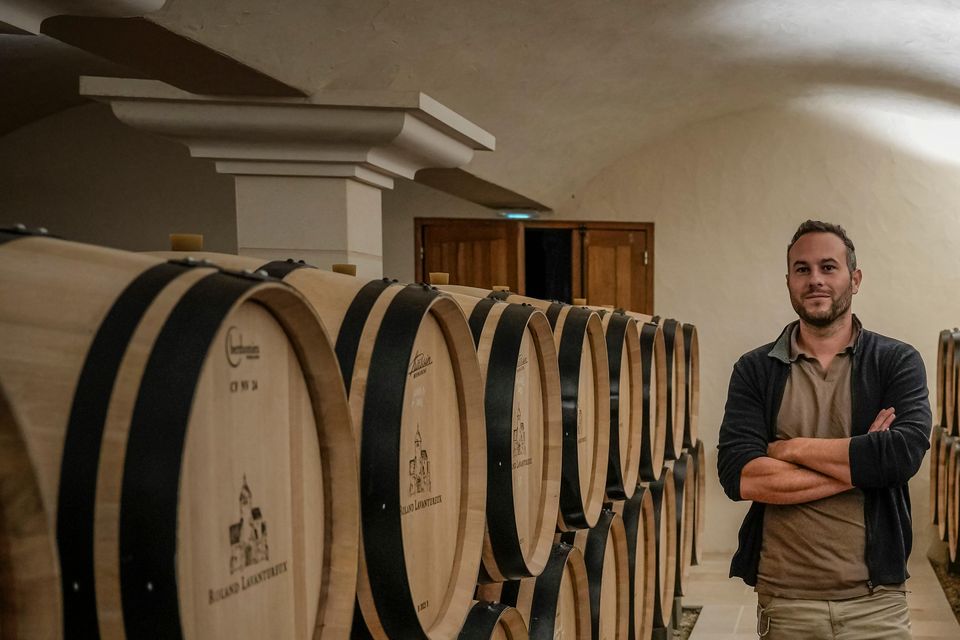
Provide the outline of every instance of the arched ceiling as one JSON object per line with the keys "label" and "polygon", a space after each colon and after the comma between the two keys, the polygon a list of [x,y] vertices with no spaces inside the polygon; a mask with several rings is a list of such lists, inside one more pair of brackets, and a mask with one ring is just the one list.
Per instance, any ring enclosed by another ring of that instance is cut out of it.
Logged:
{"label": "arched ceiling", "polygon": [[497,136],[497,152],[478,155],[467,169],[481,177],[554,207],[570,197],[581,183],[652,138],[695,121],[849,87],[904,94],[960,108],[960,0],[835,0],[825,3],[790,0],[479,0],[287,0],[171,0],[148,20],[308,93],[335,88],[422,90]]}

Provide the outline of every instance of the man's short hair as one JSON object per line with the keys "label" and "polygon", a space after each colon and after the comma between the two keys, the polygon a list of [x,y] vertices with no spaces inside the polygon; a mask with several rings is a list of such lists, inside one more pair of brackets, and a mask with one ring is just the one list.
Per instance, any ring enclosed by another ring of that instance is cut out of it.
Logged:
{"label": "man's short hair", "polygon": [[851,274],[857,267],[857,262],[854,244],[842,226],[816,220],[807,220],[799,226],[787,248],[788,256],[790,250],[801,236],[811,233],[820,232],[832,233],[842,240],[846,248],[846,259],[848,268]]}

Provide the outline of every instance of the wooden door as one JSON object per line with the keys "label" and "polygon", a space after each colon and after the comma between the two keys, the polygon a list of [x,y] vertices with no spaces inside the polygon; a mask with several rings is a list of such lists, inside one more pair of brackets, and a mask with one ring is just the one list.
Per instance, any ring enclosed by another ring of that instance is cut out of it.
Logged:
{"label": "wooden door", "polygon": [[588,225],[582,232],[583,272],[584,296],[590,305],[608,305],[644,313],[652,314],[652,268],[650,268],[652,248],[648,246],[648,231],[641,228],[605,228]]}
{"label": "wooden door", "polygon": [[415,218],[416,246],[416,278],[420,281],[426,281],[430,272],[449,272],[451,284],[480,287],[489,289],[496,285],[508,285],[512,291],[522,291],[523,277],[520,256],[522,249],[521,234],[522,228],[518,222],[494,220],[424,218]]}

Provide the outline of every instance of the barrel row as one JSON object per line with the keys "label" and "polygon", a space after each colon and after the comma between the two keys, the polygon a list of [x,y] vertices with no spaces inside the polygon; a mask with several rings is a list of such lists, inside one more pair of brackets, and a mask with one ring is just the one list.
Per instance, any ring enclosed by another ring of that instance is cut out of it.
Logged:
{"label": "barrel row", "polygon": [[[20,349],[0,360],[4,490],[0,528],[15,578],[0,593],[0,629],[23,629],[24,637],[121,637],[147,635],[264,635],[265,625],[291,636],[453,638],[484,604],[471,602],[479,564],[482,583],[540,578],[556,556],[553,529],[584,539],[605,521],[604,501],[627,499],[666,477],[688,455],[676,445],[696,441],[688,380],[695,380],[696,345],[696,332],[671,321],[638,323],[630,314],[495,295],[451,295],[432,287],[330,274],[295,261],[274,262],[223,255],[137,255],[11,231],[0,234],[0,267],[4,298],[24,302],[2,310],[1,324]],[[514,616],[505,615],[493,625],[508,637],[520,632]],[[72,310],[68,323],[57,314],[63,307]]]}
{"label": "barrel row", "polygon": [[960,546],[960,437],[949,435],[946,430],[939,426],[935,426],[932,431],[931,444],[931,474],[930,483],[931,489],[930,502],[931,519],[940,540],[948,543],[950,561],[955,564],[958,560],[958,546]]}
{"label": "barrel row", "polygon": [[[703,466],[703,447],[701,442],[696,449],[683,452],[678,460],[667,462],[657,481],[641,483],[631,498],[606,504],[594,528],[557,534],[547,568],[539,576],[513,581],[479,584],[475,596],[487,607],[511,607],[518,611],[531,638],[617,638],[647,640],[653,637],[657,629],[669,628],[673,622],[674,598],[683,595],[698,538],[702,539],[702,507]],[[494,638],[490,621],[483,625],[483,634],[468,622],[460,638]]]}
{"label": "barrel row", "polygon": [[960,329],[954,328],[942,330],[939,334],[938,339],[936,374],[936,406],[935,421],[948,435],[955,436],[960,435],[960,421],[957,410],[958,386],[960,382],[960,347]]}

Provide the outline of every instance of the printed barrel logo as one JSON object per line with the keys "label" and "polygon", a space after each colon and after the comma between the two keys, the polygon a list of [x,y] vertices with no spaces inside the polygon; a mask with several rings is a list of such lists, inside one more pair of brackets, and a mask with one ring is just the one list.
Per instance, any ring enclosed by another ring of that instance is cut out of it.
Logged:
{"label": "printed barrel logo", "polygon": [[431,356],[422,352],[417,351],[411,363],[408,375],[414,379],[423,375],[427,372],[428,367],[433,363]]}
{"label": "printed barrel logo", "polygon": [[244,345],[243,341],[243,337],[238,327],[232,325],[228,330],[226,335],[225,348],[227,359],[231,367],[235,368],[240,366],[244,360],[257,360],[260,356],[260,350],[259,346],[254,344]]}
{"label": "printed barrel logo", "polygon": [[513,443],[512,454],[513,461],[511,466],[515,470],[532,464],[532,458],[528,457],[528,450],[525,425],[520,408],[517,408],[516,419],[512,431],[512,439]]}
{"label": "printed barrel logo", "polygon": [[408,494],[414,500],[401,506],[401,515],[406,515],[442,503],[442,495],[438,494],[428,497],[417,497],[423,494],[428,494],[432,492],[431,468],[428,451],[423,445],[423,441],[418,423],[414,444],[414,456],[408,460],[408,475],[409,479]]}
{"label": "printed barrel logo", "polygon": [[208,590],[208,604],[211,605],[258,585],[272,578],[287,572],[287,562],[283,561],[264,568],[252,574],[241,573],[247,568],[269,560],[270,554],[267,533],[267,524],[263,517],[260,507],[253,505],[252,492],[244,475],[239,497],[239,521],[229,525],[228,532],[230,547],[229,570],[231,575],[241,572],[239,579],[225,586]]}

